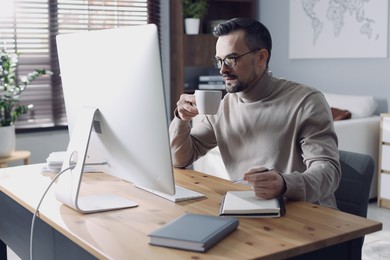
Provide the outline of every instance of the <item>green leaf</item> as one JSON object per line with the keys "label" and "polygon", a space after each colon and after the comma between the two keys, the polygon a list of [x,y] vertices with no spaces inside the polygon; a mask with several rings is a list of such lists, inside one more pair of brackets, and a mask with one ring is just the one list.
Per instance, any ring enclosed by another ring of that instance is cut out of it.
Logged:
{"label": "green leaf", "polygon": [[23,105],[17,105],[19,98],[22,93],[31,82],[44,75],[52,75],[51,71],[43,69],[37,69],[30,73],[25,76],[20,77],[20,81],[21,85],[19,84],[19,80],[16,72],[18,64],[18,53],[9,53],[3,47],[0,51],[0,126],[8,126],[13,124],[17,119],[20,115],[24,114],[28,111],[28,107]]}
{"label": "green leaf", "polygon": [[184,18],[202,18],[207,14],[207,10],[208,6],[207,0],[183,0],[183,14]]}

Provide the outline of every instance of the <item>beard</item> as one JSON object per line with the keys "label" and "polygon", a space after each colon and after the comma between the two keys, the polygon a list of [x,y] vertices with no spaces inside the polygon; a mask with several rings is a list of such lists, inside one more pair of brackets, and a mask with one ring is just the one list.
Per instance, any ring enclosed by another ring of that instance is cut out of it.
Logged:
{"label": "beard", "polygon": [[224,78],[227,78],[227,80],[225,80],[225,90],[229,93],[234,93],[241,92],[245,90],[249,87],[248,84],[245,83],[239,80],[236,76],[232,75],[226,75],[225,73]]}

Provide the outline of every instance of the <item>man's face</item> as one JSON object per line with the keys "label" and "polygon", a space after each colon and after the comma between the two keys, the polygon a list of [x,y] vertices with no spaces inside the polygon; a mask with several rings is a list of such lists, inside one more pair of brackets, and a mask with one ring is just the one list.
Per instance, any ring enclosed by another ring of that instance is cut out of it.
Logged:
{"label": "man's face", "polygon": [[266,58],[263,53],[268,54],[264,49],[260,50],[253,50],[249,49],[244,40],[244,31],[240,30],[223,36],[220,36],[217,41],[216,48],[216,54],[215,59],[222,60],[226,58],[234,58],[244,54],[245,54],[234,61],[236,61],[235,66],[227,66],[222,61],[222,66],[220,70],[221,75],[223,75],[227,92],[232,93],[244,91],[255,84],[261,77],[266,67]]}

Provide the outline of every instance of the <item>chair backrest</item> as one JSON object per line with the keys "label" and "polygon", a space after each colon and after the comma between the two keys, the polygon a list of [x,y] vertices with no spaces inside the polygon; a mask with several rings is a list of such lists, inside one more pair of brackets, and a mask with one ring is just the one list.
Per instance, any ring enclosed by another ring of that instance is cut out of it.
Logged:
{"label": "chair backrest", "polygon": [[[371,184],[374,172],[374,168],[375,164],[373,159],[368,155],[340,150],[339,152],[342,175],[339,186],[335,193],[338,210],[363,217],[367,217],[367,211]],[[361,253],[364,240],[364,237],[360,237],[349,241],[344,242],[291,258],[288,260],[309,260],[314,259],[318,260],[339,259],[345,259],[349,260],[362,259],[362,253]]]}
{"label": "chair backrest", "polygon": [[371,156],[363,154],[339,150],[342,177],[339,186],[335,193],[338,208],[342,211],[363,217],[367,217],[367,212],[371,183],[373,178],[375,165],[373,158]]}

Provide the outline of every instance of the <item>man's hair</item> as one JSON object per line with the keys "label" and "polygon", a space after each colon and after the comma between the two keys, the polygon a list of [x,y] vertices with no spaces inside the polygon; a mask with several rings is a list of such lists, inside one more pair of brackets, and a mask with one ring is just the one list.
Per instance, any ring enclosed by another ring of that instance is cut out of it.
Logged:
{"label": "man's hair", "polygon": [[227,35],[232,32],[239,30],[243,30],[245,33],[245,41],[249,49],[253,50],[257,48],[262,49],[266,49],[269,54],[267,61],[267,68],[271,55],[272,43],[272,39],[269,30],[261,23],[251,18],[234,18],[219,24],[215,27],[213,31],[213,35],[218,38],[219,36]]}

